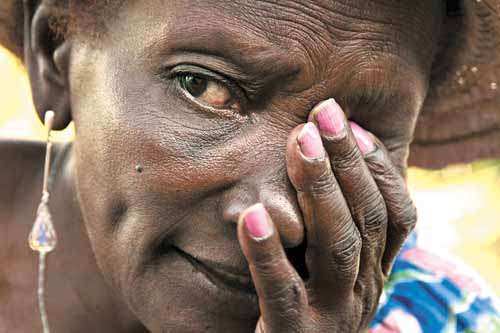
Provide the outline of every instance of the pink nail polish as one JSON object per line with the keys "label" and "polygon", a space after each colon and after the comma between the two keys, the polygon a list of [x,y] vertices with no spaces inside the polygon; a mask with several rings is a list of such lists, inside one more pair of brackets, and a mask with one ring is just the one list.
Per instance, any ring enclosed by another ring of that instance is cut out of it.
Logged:
{"label": "pink nail polish", "polygon": [[309,122],[308,124],[307,122],[298,136],[298,142],[302,152],[305,157],[315,159],[313,158],[318,158],[323,157],[324,151],[321,138],[317,128],[314,124]]}
{"label": "pink nail polish", "polygon": [[366,130],[365,130],[355,123],[353,122],[349,122],[353,133],[355,137],[358,146],[363,155],[365,155],[374,151],[376,147],[373,141]]}
{"label": "pink nail polish", "polygon": [[251,236],[256,239],[263,239],[269,237],[272,233],[273,229],[268,220],[265,208],[262,204],[256,204],[247,211],[244,217],[245,226]]}
{"label": "pink nail polish", "polygon": [[315,118],[321,133],[326,136],[337,136],[343,133],[345,126],[345,117],[343,112],[341,108],[334,99],[329,99],[319,104],[316,108],[319,111],[316,111]]}

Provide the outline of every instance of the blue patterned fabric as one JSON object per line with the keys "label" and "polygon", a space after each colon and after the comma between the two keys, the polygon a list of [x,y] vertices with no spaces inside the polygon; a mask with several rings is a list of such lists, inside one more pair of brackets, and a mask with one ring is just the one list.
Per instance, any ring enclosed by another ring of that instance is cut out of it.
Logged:
{"label": "blue patterned fabric", "polygon": [[416,234],[413,234],[408,240],[395,262],[392,273],[385,287],[377,313],[370,326],[370,333],[392,333],[396,332],[409,333],[450,333],[459,332],[500,333],[500,310],[496,296],[487,288],[479,277],[462,263],[450,258],[445,259],[422,249],[417,246]]}

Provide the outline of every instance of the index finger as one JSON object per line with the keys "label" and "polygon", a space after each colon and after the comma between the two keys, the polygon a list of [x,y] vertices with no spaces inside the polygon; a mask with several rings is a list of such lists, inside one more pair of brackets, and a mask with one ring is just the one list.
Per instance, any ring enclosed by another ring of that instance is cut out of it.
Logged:
{"label": "index finger", "polygon": [[243,212],[239,218],[238,227],[238,236],[242,250],[248,262],[253,281],[259,298],[259,305],[264,327],[272,331],[294,332],[300,326],[301,318],[308,303],[305,287],[301,278],[288,260],[280,240],[279,235],[270,217],[262,204],[256,204]]}

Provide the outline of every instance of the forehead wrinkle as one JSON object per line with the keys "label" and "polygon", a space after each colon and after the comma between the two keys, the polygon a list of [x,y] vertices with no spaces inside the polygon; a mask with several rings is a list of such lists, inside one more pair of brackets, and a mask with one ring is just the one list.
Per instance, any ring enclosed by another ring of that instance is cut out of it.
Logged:
{"label": "forehead wrinkle", "polygon": [[236,22],[232,19],[220,17],[216,24],[206,20],[198,20],[188,21],[179,15],[179,20],[168,26],[160,38],[147,47],[143,52],[144,57],[152,59],[160,59],[176,53],[198,53],[229,61],[244,70],[249,74],[269,75],[292,76],[298,71],[299,65],[286,51],[268,40],[264,34],[260,34],[256,29],[242,28],[242,22]]}
{"label": "forehead wrinkle", "polygon": [[[250,25],[258,24],[262,30],[267,31],[271,39],[273,35],[291,38],[298,32],[296,40],[299,44],[303,42],[318,42],[331,48],[342,41],[352,41],[354,35],[365,33],[373,33],[380,34],[403,30],[403,23],[386,18],[387,13],[374,6],[356,6],[344,4],[340,1],[330,2],[328,6],[320,1],[278,1],[262,1],[246,2],[240,12],[243,20],[249,20]],[[245,15],[249,10],[253,15]]]}
{"label": "forehead wrinkle", "polygon": [[[342,63],[357,62],[361,59],[367,63],[377,62],[383,55],[400,57],[402,61],[420,69],[425,69],[430,63],[419,63],[419,55],[428,55],[433,53],[432,43],[426,43],[416,52],[413,47],[417,38],[424,38],[435,33],[435,22],[421,22],[429,19],[425,12],[435,9],[426,0],[408,3],[394,0],[360,1],[345,0],[329,1],[285,1],[259,0],[238,4],[240,19],[247,22],[248,26],[259,28],[272,40],[301,59],[303,77],[309,78],[309,88],[314,80],[322,79]],[[428,59],[433,57],[425,56],[423,58]],[[434,15],[436,20],[440,16]]]}
{"label": "forehead wrinkle", "polygon": [[[384,56],[396,56],[409,63],[415,62],[416,54],[408,47],[409,53],[405,54],[404,44],[414,42],[413,30],[418,29],[424,31],[432,28],[415,24],[422,20],[422,12],[426,7],[422,5],[393,0],[357,1],[348,0],[326,1],[272,1],[268,0],[220,2],[208,0],[195,6],[191,1],[175,2],[175,12],[162,37],[150,50],[194,49],[226,59],[262,76],[288,70],[294,73],[295,82],[301,87],[286,90],[292,92],[303,91],[333,76],[348,79],[350,75],[364,68],[352,66],[362,63],[365,67],[383,61]],[[417,13],[420,18],[412,18],[411,11]],[[210,14],[216,12],[216,17]]]}

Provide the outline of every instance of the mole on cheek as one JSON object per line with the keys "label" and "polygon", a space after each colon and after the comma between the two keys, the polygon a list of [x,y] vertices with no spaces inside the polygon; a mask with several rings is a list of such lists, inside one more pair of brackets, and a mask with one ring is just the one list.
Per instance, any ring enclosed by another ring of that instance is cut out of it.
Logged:
{"label": "mole on cheek", "polygon": [[144,170],[142,165],[141,164],[137,164],[135,167],[136,172],[138,173],[142,173],[143,171]]}

